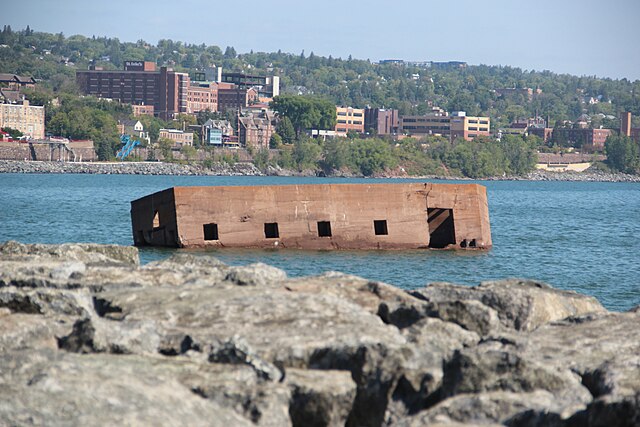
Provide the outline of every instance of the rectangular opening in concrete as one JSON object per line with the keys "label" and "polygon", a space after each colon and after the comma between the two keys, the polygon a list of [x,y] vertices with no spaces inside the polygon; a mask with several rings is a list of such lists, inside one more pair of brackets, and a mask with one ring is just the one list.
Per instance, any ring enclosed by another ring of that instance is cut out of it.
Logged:
{"label": "rectangular opening in concrete", "polygon": [[219,240],[218,233],[218,227],[216,223],[211,223],[203,225],[204,239],[206,241],[214,241]]}
{"label": "rectangular opening in concrete", "polygon": [[331,229],[331,225],[329,221],[318,221],[317,224],[318,232],[318,236],[321,237],[331,237],[332,235]]}
{"label": "rectangular opening in concrete", "polygon": [[265,238],[279,238],[279,236],[278,223],[266,223],[265,222],[264,227]]}
{"label": "rectangular opening in concrete", "polygon": [[387,221],[385,220],[374,220],[374,227],[375,235],[388,235]]}
{"label": "rectangular opening in concrete", "polygon": [[453,209],[428,208],[428,221],[430,237],[429,247],[439,249],[445,248],[450,245],[455,245],[455,229],[454,224]]}

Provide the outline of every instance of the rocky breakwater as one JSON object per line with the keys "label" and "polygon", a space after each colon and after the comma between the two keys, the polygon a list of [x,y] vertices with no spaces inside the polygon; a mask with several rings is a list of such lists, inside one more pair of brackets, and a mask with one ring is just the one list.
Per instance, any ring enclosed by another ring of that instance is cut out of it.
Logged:
{"label": "rocky breakwater", "polygon": [[0,160],[0,173],[63,173],[86,174],[127,174],[150,175],[219,175],[230,176],[239,175],[243,176],[248,175],[262,175],[262,172],[251,163],[234,163],[233,165],[225,163],[213,163],[210,168],[205,168],[199,165],[195,165],[159,162],[106,162],[102,163],[22,161]]}
{"label": "rocky breakwater", "polygon": [[338,273],[302,278],[288,278],[282,270],[260,264],[238,267],[228,266],[211,257],[178,254],[166,260],[139,266],[136,248],[98,245],[27,245],[11,242],[0,245],[0,420],[8,425],[61,425],[354,426],[490,425],[529,426],[636,426],[640,424],[640,312],[608,313],[595,299],[532,281],[510,280],[483,283],[475,288],[439,283],[409,292],[381,283]]}

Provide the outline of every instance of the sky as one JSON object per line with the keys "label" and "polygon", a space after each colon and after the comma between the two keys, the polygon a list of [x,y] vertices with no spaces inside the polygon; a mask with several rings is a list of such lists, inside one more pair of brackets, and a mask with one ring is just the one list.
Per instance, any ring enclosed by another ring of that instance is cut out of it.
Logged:
{"label": "sky", "polygon": [[253,0],[228,1],[202,0],[19,0],[0,0],[0,25],[10,25],[15,30],[30,26],[32,30],[73,35],[117,37],[122,41],[144,40],[154,44],[161,39],[220,46],[232,46],[240,53],[252,51],[302,53],[347,58],[350,54],[355,58],[376,61],[383,59],[401,59],[413,61],[464,61],[470,64],[503,65],[538,71],[549,70],[557,73],[640,80],[640,0],[538,0],[534,1],[512,0],[438,0],[355,1]]}

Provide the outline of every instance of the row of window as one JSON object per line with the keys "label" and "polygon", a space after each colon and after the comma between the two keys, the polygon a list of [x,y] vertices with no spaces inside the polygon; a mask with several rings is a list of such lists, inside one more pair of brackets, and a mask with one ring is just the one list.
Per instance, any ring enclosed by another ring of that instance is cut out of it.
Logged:
{"label": "row of window", "polygon": [[344,124],[350,124],[361,125],[362,123],[362,121],[353,121],[353,123],[350,119],[349,121],[343,120],[337,120],[337,123]]}
{"label": "row of window", "polygon": [[[219,240],[218,224],[216,223],[203,224],[204,241],[215,241]],[[264,223],[264,234],[266,239],[275,239],[280,237],[278,223],[274,222],[275,223]],[[318,237],[332,237],[331,221],[317,221],[317,231]],[[387,220],[374,220],[373,223],[375,235],[388,235]]]}

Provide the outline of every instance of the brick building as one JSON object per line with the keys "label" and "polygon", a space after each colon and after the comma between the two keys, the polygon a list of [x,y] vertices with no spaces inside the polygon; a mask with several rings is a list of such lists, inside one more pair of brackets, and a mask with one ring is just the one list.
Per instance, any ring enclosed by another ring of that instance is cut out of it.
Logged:
{"label": "brick building", "polygon": [[364,126],[366,132],[377,135],[389,135],[398,133],[399,119],[398,110],[390,109],[370,108],[366,108],[364,112]]}
{"label": "brick building", "polygon": [[36,82],[34,78],[32,77],[19,76],[19,75],[7,73],[0,73],[0,87],[5,87],[11,90],[15,90],[17,91],[23,88],[30,88],[35,86]]}
{"label": "brick building", "polygon": [[45,106],[31,106],[27,100],[23,100],[21,104],[0,104],[0,128],[6,127],[16,129],[33,139],[44,139],[45,133]]}
{"label": "brick building", "polygon": [[177,114],[187,112],[187,92],[189,85],[189,78],[187,74],[176,72],[166,67],[162,67],[158,71],[154,62],[138,61],[125,61],[125,70],[107,71],[94,67],[88,71],[76,71],[76,80],[81,92],[99,97],[114,99],[134,105],[139,105],[153,106],[154,113],[164,119],[171,119]]}
{"label": "brick building", "polygon": [[259,149],[268,149],[270,139],[275,129],[275,115],[271,112],[267,111],[259,114],[252,114],[245,116],[239,117],[238,122],[238,130],[239,142],[241,146],[258,148]]}
{"label": "brick building", "polygon": [[585,151],[603,151],[606,138],[614,132],[610,129],[600,129],[580,128],[576,129],[572,128],[555,128],[553,131],[552,141],[561,146],[566,146],[580,148]]}

